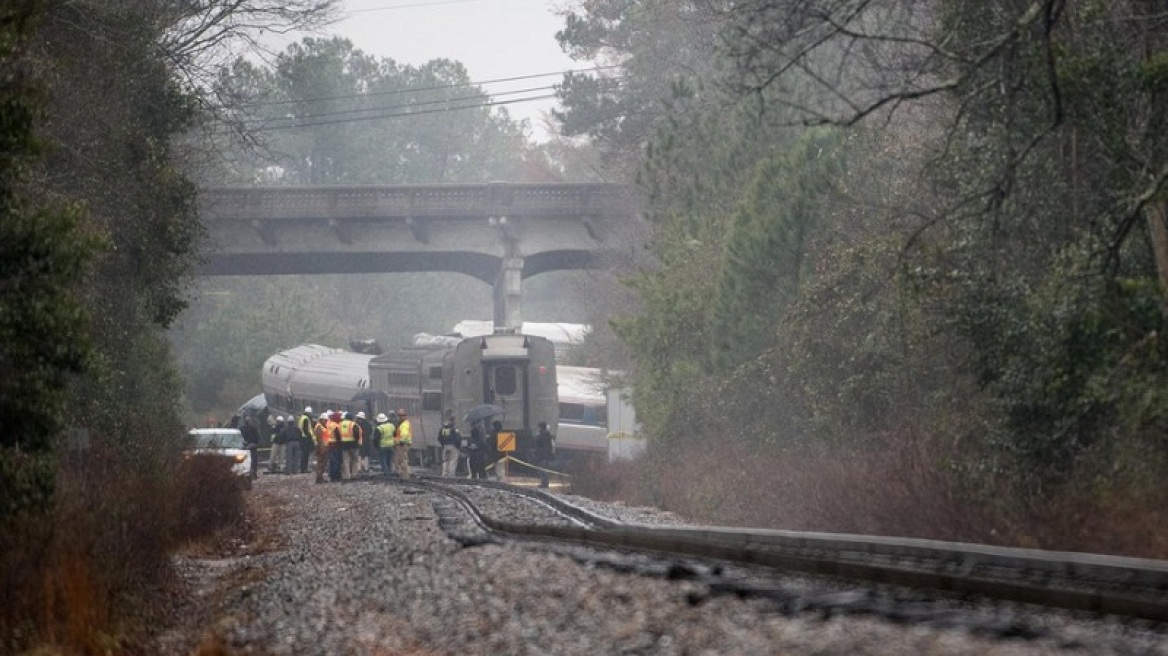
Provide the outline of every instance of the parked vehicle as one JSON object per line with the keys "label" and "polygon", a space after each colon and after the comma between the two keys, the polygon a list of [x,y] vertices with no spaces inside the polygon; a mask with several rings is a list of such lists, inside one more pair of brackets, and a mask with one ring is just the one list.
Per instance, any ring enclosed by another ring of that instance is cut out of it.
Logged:
{"label": "parked vehicle", "polygon": [[200,455],[227,458],[230,462],[232,472],[240,477],[241,483],[246,490],[251,488],[252,455],[245,442],[240,430],[232,428],[207,428],[203,429],[191,429],[188,433],[189,441],[183,455],[189,457]]}

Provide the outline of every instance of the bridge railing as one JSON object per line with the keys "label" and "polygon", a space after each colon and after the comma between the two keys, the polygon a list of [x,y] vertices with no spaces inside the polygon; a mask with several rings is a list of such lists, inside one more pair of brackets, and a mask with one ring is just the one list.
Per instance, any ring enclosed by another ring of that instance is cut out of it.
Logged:
{"label": "bridge railing", "polygon": [[453,218],[478,216],[541,217],[628,214],[632,200],[632,189],[621,185],[599,183],[530,184],[491,183],[487,184],[468,184],[365,186],[224,187],[203,189],[200,196],[201,214],[208,219],[385,218],[389,217],[416,218],[438,217]]}

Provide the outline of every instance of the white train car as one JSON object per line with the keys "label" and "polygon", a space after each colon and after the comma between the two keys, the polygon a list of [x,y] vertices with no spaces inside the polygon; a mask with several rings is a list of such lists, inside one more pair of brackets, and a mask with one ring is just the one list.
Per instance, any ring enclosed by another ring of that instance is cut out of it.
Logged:
{"label": "white train car", "polygon": [[559,420],[558,431],[556,435],[557,450],[603,454],[608,454],[608,434],[606,382],[600,369],[570,366],[557,366]]}
{"label": "white train car", "polygon": [[[582,343],[590,331],[590,326],[586,324],[555,322],[523,322],[519,333],[541,337],[550,340],[555,346],[557,361],[565,359],[575,347]],[[451,333],[464,337],[480,336],[493,334],[495,330],[493,322],[489,320],[462,320],[454,325]]]}
{"label": "white train car", "polygon": [[262,385],[270,415],[298,415],[309,405],[318,413],[326,409],[357,412],[365,410],[371,395],[369,365],[374,356],[312,344],[305,344],[273,355],[266,360],[262,374]]}

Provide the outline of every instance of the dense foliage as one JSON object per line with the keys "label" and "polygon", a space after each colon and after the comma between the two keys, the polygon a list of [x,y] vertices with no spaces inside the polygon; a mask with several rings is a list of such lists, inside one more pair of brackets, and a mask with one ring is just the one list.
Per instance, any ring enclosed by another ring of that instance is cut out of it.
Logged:
{"label": "dense foliage", "polygon": [[[60,392],[69,374],[80,371],[89,353],[87,313],[75,292],[94,254],[96,243],[82,233],[83,212],[74,204],[48,201],[31,186],[38,155],[44,154],[44,142],[37,138],[36,129],[45,116],[45,84],[27,58],[27,49],[42,9],[40,2],[27,1],[6,5],[0,12],[0,126],[0,384],[0,522],[20,510],[42,510],[51,498],[54,470],[51,454],[52,441],[69,423],[65,414],[69,400]],[[36,426],[39,430],[23,430],[24,426]]]}
{"label": "dense foliage", "polygon": [[1168,363],[1163,345],[1168,257],[1164,93],[1168,19],[1146,2],[976,2],[969,0],[714,3],[600,2],[576,4],[560,36],[569,52],[605,57],[616,69],[564,79],[565,129],[606,139],[611,157],[635,159],[653,228],[648,257],[630,280],[642,309],[615,322],[636,357],[638,414],[656,443],[670,450],[686,437],[851,452],[883,448],[907,435],[928,437],[937,447],[931,469],[948,474],[953,490],[1014,514],[1069,492],[1094,500],[1153,495],[1168,469]]}
{"label": "dense foliage", "polygon": [[226,44],[247,15],[284,16],[288,24],[302,24],[328,0],[217,0],[184,4],[115,0],[69,2],[18,0],[0,6],[0,359],[0,577],[0,652],[23,652],[43,642],[73,653],[114,653],[149,614],[125,602],[133,596],[141,601],[165,576],[170,553],[180,541],[205,536],[216,522],[185,523],[176,499],[203,500],[196,492],[210,472],[176,476],[184,433],[178,410],[182,387],[165,332],[183,310],[202,232],[195,210],[195,185],[188,176],[195,159],[183,138],[199,120],[201,99],[184,73],[209,43]]}

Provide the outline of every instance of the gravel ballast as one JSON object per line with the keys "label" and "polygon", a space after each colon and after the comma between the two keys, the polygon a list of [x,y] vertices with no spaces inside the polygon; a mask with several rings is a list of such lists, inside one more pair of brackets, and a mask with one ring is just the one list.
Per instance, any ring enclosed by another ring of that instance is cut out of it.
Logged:
{"label": "gravel ballast", "polygon": [[[920,654],[1168,654],[1163,634],[1137,624],[1095,620],[1055,613],[1026,616],[1031,630],[1012,637],[942,623],[894,622],[880,617],[831,611],[830,605],[796,613],[771,599],[715,594],[701,581],[637,575],[565,555],[564,550],[487,538],[477,541],[449,537],[451,502],[439,495],[402,486],[362,481],[313,485],[312,475],[262,476],[250,493],[254,526],[252,541],[226,557],[179,557],[175,563],[188,588],[177,615],[185,620],[160,632],[156,647],[160,653],[425,655],[432,654],[846,654],[850,656]],[[670,523],[670,515],[571,498],[597,512],[625,521]]]}

